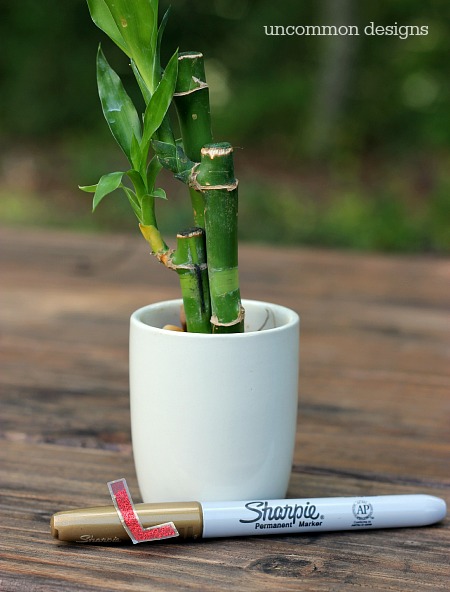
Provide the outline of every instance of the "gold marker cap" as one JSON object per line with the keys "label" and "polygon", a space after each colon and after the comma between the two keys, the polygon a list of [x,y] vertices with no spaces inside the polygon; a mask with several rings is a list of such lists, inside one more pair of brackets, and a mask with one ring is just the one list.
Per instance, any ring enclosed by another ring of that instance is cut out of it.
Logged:
{"label": "gold marker cap", "polygon": [[[123,527],[115,508],[111,505],[59,512],[53,515],[50,523],[52,535],[59,540],[83,543],[111,543],[130,542],[130,538]],[[198,538],[202,536],[203,526],[202,508],[198,502],[171,502],[162,504],[136,504],[135,507],[141,523],[144,528],[150,527],[169,522],[173,522],[178,530],[180,538]]]}

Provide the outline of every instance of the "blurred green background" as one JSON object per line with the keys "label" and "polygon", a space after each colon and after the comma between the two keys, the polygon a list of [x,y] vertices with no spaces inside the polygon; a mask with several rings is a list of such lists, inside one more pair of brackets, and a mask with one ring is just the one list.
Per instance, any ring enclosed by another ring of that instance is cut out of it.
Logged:
{"label": "blurred green background", "polygon": [[[450,3],[446,0],[402,0],[365,3],[355,0],[174,0],[164,40],[165,60],[177,48],[204,52],[211,94],[215,139],[230,141],[236,148],[236,173],[240,180],[240,234],[242,240],[388,251],[448,253],[450,249],[450,34]],[[49,226],[63,228],[123,232],[136,231],[136,221],[122,193],[110,195],[94,215],[90,214],[90,196],[76,189],[78,184],[94,184],[103,173],[121,169],[125,161],[104,123],[96,90],[95,58],[98,42],[124,81],[130,94],[139,101],[126,57],[92,24],[85,0],[21,0],[17,2],[0,1],[0,224]],[[263,25],[359,25],[360,31],[372,21],[377,25],[426,25],[430,34],[402,39],[395,36],[266,36]],[[168,236],[191,224],[186,187],[165,177],[163,182],[170,199],[157,205],[161,229]],[[161,13],[170,3],[160,0]]]}

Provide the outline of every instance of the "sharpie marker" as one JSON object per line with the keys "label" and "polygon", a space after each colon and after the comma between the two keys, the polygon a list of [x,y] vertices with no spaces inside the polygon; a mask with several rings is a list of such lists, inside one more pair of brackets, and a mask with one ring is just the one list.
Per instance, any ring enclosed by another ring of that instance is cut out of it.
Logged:
{"label": "sharpie marker", "polygon": [[[204,502],[141,504],[135,506],[141,524],[146,528],[173,521],[180,538],[188,539],[278,534],[282,535],[334,531],[426,526],[441,521],[446,515],[446,502],[440,498],[427,495],[388,495],[384,496],[319,498],[239,501],[233,502]],[[51,520],[51,530],[54,537],[60,540],[84,543],[110,543],[131,542],[113,505],[55,513]]]}

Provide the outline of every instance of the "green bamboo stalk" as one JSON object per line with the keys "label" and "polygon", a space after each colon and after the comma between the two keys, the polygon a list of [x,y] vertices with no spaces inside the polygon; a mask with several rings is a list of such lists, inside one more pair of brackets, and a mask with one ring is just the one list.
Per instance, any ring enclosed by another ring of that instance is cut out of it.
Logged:
{"label": "green bamboo stalk", "polygon": [[195,162],[201,162],[201,147],[212,142],[211,119],[209,97],[209,90],[206,80],[203,55],[198,52],[185,52],[178,55],[178,74],[174,96],[174,102],[177,110],[184,150],[189,159]]}
{"label": "green bamboo stalk", "polygon": [[206,257],[205,230],[201,228],[192,228],[177,234],[177,247],[175,251],[168,247],[156,225],[151,224],[147,225],[139,224],[140,229],[144,237],[149,244],[153,255],[164,265],[168,268],[176,271],[178,275],[181,289],[186,320],[187,331],[198,333],[211,333],[211,307],[209,291]]}
{"label": "green bamboo stalk", "polygon": [[211,309],[208,284],[208,276],[206,258],[205,231],[201,228],[192,228],[177,234],[177,248],[172,257],[172,261],[178,274],[181,288],[188,332],[201,333],[211,333]]}
{"label": "green bamboo stalk", "polygon": [[234,178],[233,149],[229,143],[216,143],[204,146],[201,151],[201,162],[193,174],[191,185],[204,196],[205,204],[205,223],[208,260],[208,272],[212,314],[211,321],[213,333],[232,333],[244,331],[244,310],[241,303],[238,270],[238,251],[237,228],[238,206],[238,181]]}
{"label": "green bamboo stalk", "polygon": [[[201,150],[203,146],[212,142],[211,120],[209,96],[209,90],[206,80],[203,55],[198,52],[187,52],[179,54],[178,62],[178,74],[174,97],[174,101],[177,111],[184,151],[187,157],[194,162],[201,162]],[[191,187],[189,190],[194,214],[194,225],[204,228],[204,202],[202,194]]]}

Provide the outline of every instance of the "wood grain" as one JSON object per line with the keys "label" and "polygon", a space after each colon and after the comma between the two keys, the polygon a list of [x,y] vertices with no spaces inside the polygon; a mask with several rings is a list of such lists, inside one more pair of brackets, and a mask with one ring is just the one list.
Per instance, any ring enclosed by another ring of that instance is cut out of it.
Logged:
{"label": "wood grain", "polygon": [[[87,546],[64,544],[51,538],[48,525],[51,514],[62,509],[110,503],[106,481],[125,476],[136,501],[139,496],[132,463],[128,403],[128,318],[133,310],[151,301],[178,297],[177,278],[153,261],[139,237],[112,237],[0,229],[1,302],[0,313],[0,511],[2,530],[0,541],[0,591],[9,592],[186,590],[305,591],[383,590],[400,591],[448,590],[450,537],[449,521],[427,528],[295,536],[274,536],[132,546]],[[273,301],[292,307],[301,314],[301,365],[297,445],[289,495],[295,497],[400,493],[429,493],[450,500],[450,474],[449,467],[450,371],[449,260],[424,257],[391,257],[312,250],[243,246],[239,255],[243,297]]]}

